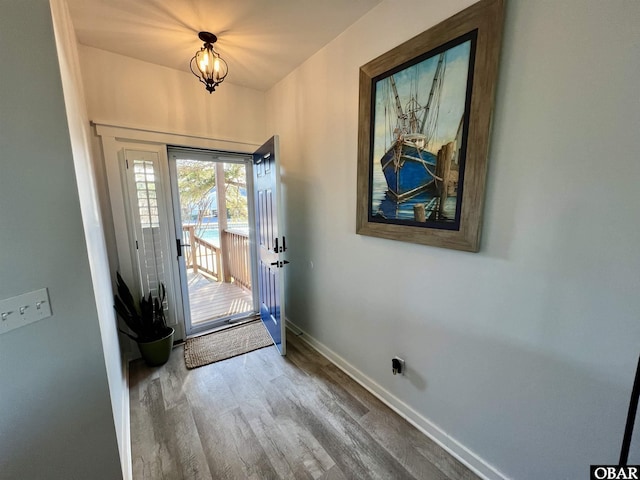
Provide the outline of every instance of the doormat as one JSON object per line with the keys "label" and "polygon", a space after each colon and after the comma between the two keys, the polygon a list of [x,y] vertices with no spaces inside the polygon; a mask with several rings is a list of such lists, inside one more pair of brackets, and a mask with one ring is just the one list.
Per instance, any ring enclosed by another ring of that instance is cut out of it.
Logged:
{"label": "doormat", "polygon": [[191,369],[210,364],[255,350],[272,345],[273,341],[261,321],[254,321],[203,336],[186,339],[184,350],[186,368]]}

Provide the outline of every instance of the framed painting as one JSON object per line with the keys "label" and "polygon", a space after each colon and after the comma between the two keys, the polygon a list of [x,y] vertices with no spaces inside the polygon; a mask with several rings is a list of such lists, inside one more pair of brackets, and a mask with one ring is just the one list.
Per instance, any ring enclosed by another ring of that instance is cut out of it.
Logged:
{"label": "framed painting", "polygon": [[360,68],[357,198],[357,234],[476,252],[479,248],[490,131],[503,23],[503,0],[482,0],[370,62]]}

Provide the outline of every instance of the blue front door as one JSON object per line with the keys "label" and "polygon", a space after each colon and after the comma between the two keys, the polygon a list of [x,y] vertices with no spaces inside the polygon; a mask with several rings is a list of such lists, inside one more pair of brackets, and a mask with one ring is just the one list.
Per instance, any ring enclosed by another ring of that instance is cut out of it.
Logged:
{"label": "blue front door", "polygon": [[274,343],[283,356],[286,352],[284,298],[284,267],[286,263],[283,255],[286,250],[286,240],[281,222],[280,207],[280,189],[278,137],[274,136],[255,152],[253,156],[253,169],[255,200],[258,276],[258,286],[260,313],[261,319],[273,339]]}

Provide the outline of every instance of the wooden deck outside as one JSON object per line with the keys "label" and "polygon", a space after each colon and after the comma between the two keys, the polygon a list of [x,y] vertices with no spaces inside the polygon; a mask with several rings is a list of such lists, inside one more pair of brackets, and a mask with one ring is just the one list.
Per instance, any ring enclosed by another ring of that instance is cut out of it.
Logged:
{"label": "wooden deck outside", "polygon": [[187,272],[189,299],[191,310],[191,322],[194,326],[213,319],[245,312],[251,312],[253,308],[251,291],[243,288],[234,283],[217,282],[189,269]]}

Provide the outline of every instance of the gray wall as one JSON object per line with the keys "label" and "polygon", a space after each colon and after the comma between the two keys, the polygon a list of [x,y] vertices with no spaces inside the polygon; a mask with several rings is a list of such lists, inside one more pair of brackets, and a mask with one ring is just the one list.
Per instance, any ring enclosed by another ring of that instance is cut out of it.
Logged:
{"label": "gray wall", "polygon": [[0,63],[2,70],[0,99],[0,299],[44,287],[49,288],[53,317],[0,336],[0,476],[4,479],[116,479],[122,477],[108,387],[107,377],[81,215],[63,96],[48,2],[40,0],[3,0],[0,4]]}
{"label": "gray wall", "polygon": [[[509,0],[495,110],[481,251],[473,254],[355,235],[358,67],[474,2],[455,0],[385,0],[266,94],[271,131],[280,133],[289,248],[288,317],[340,357],[372,385],[398,400],[399,408],[412,409],[457,444],[458,453],[466,449],[508,477],[521,480],[586,478],[590,463],[616,463],[640,344],[640,111],[638,85],[640,74],[640,1]],[[391,375],[390,360],[394,355],[404,356],[410,372],[405,378]],[[630,460],[640,463],[639,433]]]}

